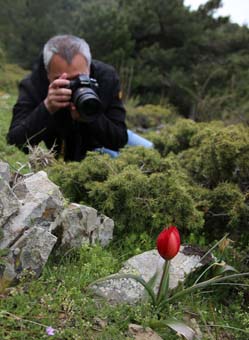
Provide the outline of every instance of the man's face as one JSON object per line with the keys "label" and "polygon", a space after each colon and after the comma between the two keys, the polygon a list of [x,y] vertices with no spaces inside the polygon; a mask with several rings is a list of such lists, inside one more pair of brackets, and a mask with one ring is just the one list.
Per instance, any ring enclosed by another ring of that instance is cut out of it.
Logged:
{"label": "man's face", "polygon": [[49,69],[47,75],[50,83],[51,83],[56,79],[60,78],[61,75],[65,73],[67,74],[67,79],[72,79],[76,77],[80,74],[82,74],[89,75],[90,71],[85,58],[80,54],[76,54],[73,58],[71,64],[68,64],[67,61],[57,54],[55,54],[52,58],[49,65]]}
{"label": "man's face", "polygon": [[[80,74],[84,74],[89,76],[90,70],[87,64],[86,60],[81,54],[77,54],[73,57],[72,62],[68,65],[67,61],[57,54],[55,54],[52,58],[49,65],[49,69],[47,73],[48,79],[51,85],[56,79],[66,79],[70,80],[76,77]],[[80,115],[76,109],[75,105],[71,102],[69,106],[70,112],[73,120],[80,120]]]}

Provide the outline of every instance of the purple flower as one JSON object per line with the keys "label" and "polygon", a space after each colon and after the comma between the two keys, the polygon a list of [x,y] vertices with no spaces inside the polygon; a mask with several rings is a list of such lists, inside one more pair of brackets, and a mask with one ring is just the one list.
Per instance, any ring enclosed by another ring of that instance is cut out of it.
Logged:
{"label": "purple flower", "polygon": [[55,335],[55,329],[54,329],[50,326],[46,328],[46,331],[47,335],[51,336]]}

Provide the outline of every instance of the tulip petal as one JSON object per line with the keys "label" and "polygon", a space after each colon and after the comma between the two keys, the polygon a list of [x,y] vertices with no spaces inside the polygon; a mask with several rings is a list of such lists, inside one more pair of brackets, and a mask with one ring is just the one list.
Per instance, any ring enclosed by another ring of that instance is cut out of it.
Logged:
{"label": "tulip petal", "polygon": [[163,230],[159,235],[157,239],[157,248],[159,253],[164,259],[169,260],[176,256],[179,251],[180,247],[180,236],[178,230],[175,226],[171,226],[168,228]]}

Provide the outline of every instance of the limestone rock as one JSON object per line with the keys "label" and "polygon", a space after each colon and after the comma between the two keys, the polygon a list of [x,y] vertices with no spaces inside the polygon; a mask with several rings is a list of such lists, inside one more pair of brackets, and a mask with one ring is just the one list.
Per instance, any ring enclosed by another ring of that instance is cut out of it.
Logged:
{"label": "limestone rock", "polygon": [[86,206],[74,203],[72,203],[62,212],[60,225],[61,223],[62,233],[61,246],[67,248],[79,247],[85,244],[94,244],[98,241],[102,246],[106,246],[112,238],[113,234],[114,222],[109,218],[103,215],[98,216],[97,211],[93,208]]}
{"label": "limestone rock", "polygon": [[6,254],[3,256],[4,264],[0,264],[0,280],[7,282],[13,282],[18,279],[25,269],[33,271],[37,276],[41,273],[42,269],[55,245],[69,248],[80,247],[84,244],[93,244],[98,242],[103,246],[107,245],[112,238],[113,234],[114,222],[106,216],[98,214],[96,210],[90,207],[77,204],[72,204],[64,209],[64,199],[58,187],[48,179],[47,175],[44,171],[17,177],[12,189],[7,182],[10,178],[9,169],[6,164],[0,163],[0,189],[1,193],[0,198],[0,249]]}
{"label": "limestone rock", "polygon": [[113,238],[114,222],[112,219],[102,214],[99,217],[98,215],[98,220],[97,225],[98,227],[93,234],[92,238],[94,243],[97,241],[103,246],[103,247],[108,245],[112,239]]}
{"label": "limestone rock", "polygon": [[0,249],[9,247],[16,242],[22,233],[35,225],[41,226],[49,230],[51,223],[55,221],[58,216],[63,209],[63,198],[58,187],[47,178],[47,174],[43,171],[41,171],[17,183],[14,189],[14,192],[18,197],[20,204],[20,209],[18,215],[12,216],[3,228],[3,237],[0,241]]}
{"label": "limestone rock", "polygon": [[[0,224],[0,228],[7,222],[9,218],[18,212],[19,208],[19,203],[16,196],[12,191],[8,183],[3,179],[5,177],[0,177]],[[3,236],[0,235],[0,241]]]}
{"label": "limestone rock", "polygon": [[34,227],[24,232],[22,236],[18,240],[14,245],[10,248],[9,253],[6,259],[6,264],[4,270],[0,273],[1,279],[11,282],[17,278],[18,279],[20,274],[26,269],[34,272],[36,276],[39,276],[41,272],[43,267],[47,261],[50,254],[57,240],[57,238],[49,232],[43,228],[34,226]]}
{"label": "limestone rock", "polygon": [[0,178],[1,178],[8,183],[10,182],[10,168],[8,164],[9,163],[1,162],[0,160]]}
{"label": "limestone rock", "polygon": [[[111,303],[128,303],[133,304],[142,299],[145,295],[145,291],[142,285],[136,281],[130,278],[123,278],[121,279],[109,279],[94,286],[93,289],[96,294],[105,298]],[[158,254],[157,250],[151,250],[135,256],[128,260],[117,274],[129,273],[141,276],[147,283],[153,275],[157,272],[157,278],[154,291],[157,292],[162,274],[164,262],[164,259]],[[176,257],[171,260],[169,288],[172,289],[177,287],[180,282],[183,282],[186,276],[197,268],[203,265],[200,261],[202,254],[196,253],[195,249],[187,246],[181,246],[180,250]],[[192,253],[188,250],[192,248]]]}

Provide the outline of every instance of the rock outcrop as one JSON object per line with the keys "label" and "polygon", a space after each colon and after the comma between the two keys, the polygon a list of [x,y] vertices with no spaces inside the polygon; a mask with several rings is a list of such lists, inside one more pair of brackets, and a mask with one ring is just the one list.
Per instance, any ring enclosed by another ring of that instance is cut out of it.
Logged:
{"label": "rock outcrop", "polygon": [[65,207],[65,201],[58,187],[48,179],[46,172],[42,171],[22,177],[10,188],[10,170],[8,164],[0,162],[0,251],[5,254],[1,256],[0,275],[0,279],[9,282],[13,282],[18,279],[24,270],[32,270],[36,276],[40,275],[41,271],[53,249],[55,245],[64,249],[69,249],[75,247],[79,247],[85,244],[93,244],[97,242],[104,246],[108,245],[113,235],[114,222],[106,216],[100,214],[93,208],[73,203]]}

